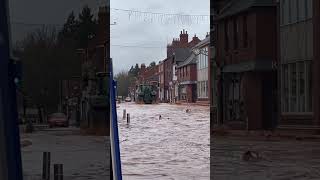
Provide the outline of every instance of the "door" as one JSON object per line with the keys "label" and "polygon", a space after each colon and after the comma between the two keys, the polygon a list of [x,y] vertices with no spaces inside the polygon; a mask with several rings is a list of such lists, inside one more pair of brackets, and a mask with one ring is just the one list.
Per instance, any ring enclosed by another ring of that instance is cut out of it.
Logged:
{"label": "door", "polygon": [[275,100],[274,95],[275,88],[274,87],[274,76],[272,72],[266,72],[262,74],[262,99],[262,105],[263,111],[262,109],[263,117],[263,129],[266,130],[270,130],[274,128],[275,121],[274,117],[275,113],[274,109],[274,105],[276,105],[277,104],[273,101]]}
{"label": "door", "polygon": [[192,102],[196,102],[197,96],[197,85],[195,84],[190,85],[192,86]]}

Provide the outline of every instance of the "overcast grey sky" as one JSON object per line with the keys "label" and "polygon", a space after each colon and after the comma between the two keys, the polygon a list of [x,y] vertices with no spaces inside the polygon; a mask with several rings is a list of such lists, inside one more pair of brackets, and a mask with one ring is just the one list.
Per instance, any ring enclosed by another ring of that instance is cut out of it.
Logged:
{"label": "overcast grey sky", "polygon": [[[172,41],[172,38],[179,38],[180,30],[185,29],[188,33],[190,42],[195,33],[201,40],[205,38],[206,33],[210,31],[210,22],[208,21],[193,22],[192,24],[174,23],[174,21],[166,22],[169,24],[162,23],[155,17],[147,16],[147,19],[153,19],[153,22],[148,21],[144,22],[144,17],[132,16],[128,17],[130,13],[111,9],[111,23],[115,21],[118,24],[110,26],[111,32],[111,56],[114,62],[114,69],[116,73],[122,70],[127,70],[136,63],[146,63],[146,65],[153,61],[158,62],[166,57],[166,45]],[[111,8],[135,10],[136,11],[142,11],[173,14],[210,15],[210,0],[129,0],[111,0],[110,2]],[[139,47],[130,47],[132,46],[141,46]]]}

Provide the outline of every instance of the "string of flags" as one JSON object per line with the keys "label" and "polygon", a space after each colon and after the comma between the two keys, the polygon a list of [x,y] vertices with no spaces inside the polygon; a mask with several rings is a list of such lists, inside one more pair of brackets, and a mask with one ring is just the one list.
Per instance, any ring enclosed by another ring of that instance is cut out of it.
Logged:
{"label": "string of flags", "polygon": [[199,15],[179,14],[168,14],[164,13],[146,12],[134,10],[130,10],[122,9],[111,8],[111,10],[117,11],[121,11],[127,13],[129,21],[134,20],[141,20],[147,23],[155,23],[157,22],[163,24],[180,24],[184,25],[199,24],[203,23],[208,24],[210,21],[210,16],[208,15]]}

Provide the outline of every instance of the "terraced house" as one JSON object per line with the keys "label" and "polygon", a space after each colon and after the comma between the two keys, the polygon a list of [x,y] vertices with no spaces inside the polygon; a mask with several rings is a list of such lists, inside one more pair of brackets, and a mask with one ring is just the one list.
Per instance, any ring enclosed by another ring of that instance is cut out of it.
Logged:
{"label": "terraced house", "polygon": [[274,128],[276,123],[277,109],[273,104],[277,104],[277,88],[276,84],[277,80],[277,71],[272,67],[277,61],[277,38],[276,3],[272,0],[214,0],[214,10],[215,16],[213,21],[215,28],[214,37],[216,49],[216,57],[215,61],[219,69],[218,86],[218,124],[222,124],[234,129],[249,129],[249,130]]}
{"label": "terraced house", "polygon": [[209,102],[210,92],[210,67],[209,63],[210,55],[209,47],[210,43],[210,36],[211,35],[207,34],[205,39],[192,48],[193,52],[196,56],[197,60],[197,88],[197,102],[209,105],[210,101]]}
{"label": "terraced house", "polygon": [[298,130],[307,129],[312,131],[319,129],[320,121],[320,82],[320,76],[319,72],[320,64],[319,40],[320,26],[320,2],[317,0],[277,0],[278,14],[279,55],[280,63],[278,71],[280,75],[279,78],[279,92],[280,96],[279,100],[280,108],[279,128],[282,129]]}
{"label": "terraced house", "polygon": [[181,38],[174,38],[172,42],[172,43],[167,45],[167,58],[163,60],[164,68],[164,101],[167,102],[175,102],[179,97],[178,87],[179,89],[178,80],[177,67],[179,63],[183,61],[190,56],[191,52],[191,48],[200,42],[200,39],[195,35],[189,43],[189,36],[187,31],[183,30],[182,32],[181,30],[179,37]]}

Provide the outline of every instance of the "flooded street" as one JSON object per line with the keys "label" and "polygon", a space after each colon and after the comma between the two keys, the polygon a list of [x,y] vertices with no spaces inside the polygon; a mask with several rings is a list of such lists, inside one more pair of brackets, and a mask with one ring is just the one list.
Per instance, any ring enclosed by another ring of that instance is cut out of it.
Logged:
{"label": "flooded street", "polygon": [[[267,140],[250,138],[232,137],[218,137],[213,138],[211,149],[212,151],[212,164],[211,169],[214,179],[221,180],[229,180],[233,179],[244,180],[312,180],[320,179],[320,148],[319,141],[295,140],[281,139]],[[259,152],[260,159],[256,161],[243,161],[242,159],[243,153],[249,150]]]}
{"label": "flooded street", "polygon": [[[179,105],[160,104],[154,105],[143,105],[132,103],[122,103],[118,109],[119,129],[122,167],[124,179],[137,180],[143,179],[180,180],[189,180],[193,179],[202,180],[208,180],[210,176],[210,151],[209,118],[209,107],[197,106],[191,106],[191,112],[186,113],[187,106]],[[127,120],[123,118],[123,108],[130,114],[131,119],[129,125],[127,125]],[[161,119],[158,118],[161,114]]]}

